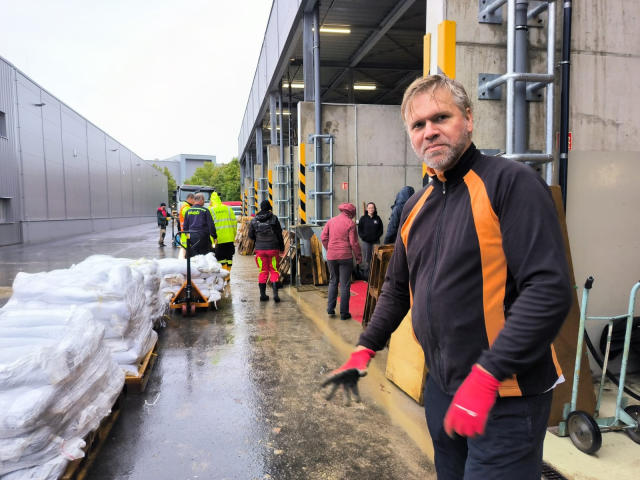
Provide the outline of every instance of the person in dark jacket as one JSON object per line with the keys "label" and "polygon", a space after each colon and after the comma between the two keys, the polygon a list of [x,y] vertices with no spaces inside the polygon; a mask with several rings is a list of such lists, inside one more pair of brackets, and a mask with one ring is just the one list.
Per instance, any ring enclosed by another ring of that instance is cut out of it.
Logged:
{"label": "person in dark jacket", "polygon": [[358,223],[358,234],[362,242],[363,267],[365,277],[369,279],[371,261],[373,250],[375,245],[380,243],[380,239],[383,233],[383,225],[382,221],[378,215],[375,203],[371,202],[367,206],[367,213],[361,217]]}
{"label": "person in dark jacket", "polygon": [[191,250],[191,255],[205,255],[210,252],[211,238],[217,239],[217,235],[214,222],[210,211],[204,207],[204,195],[201,193],[197,193],[194,198],[194,205],[184,212],[184,231],[195,231],[199,237],[199,242],[195,236],[191,236],[192,241],[197,244]]}
{"label": "person in dark jacket", "polygon": [[425,414],[434,449],[435,466],[439,480],[468,479],[501,479],[540,480],[544,445],[554,386],[565,381],[552,344],[573,304],[572,285],[557,210],[549,187],[531,167],[517,161],[482,155],[471,140],[474,123],[471,100],[460,83],[441,74],[416,79],[405,92],[401,110],[414,151],[426,165],[431,181],[406,203],[399,225],[399,235],[387,270],[383,289],[370,321],[349,361],[332,373],[325,383],[357,391],[357,383],[377,350],[381,350],[410,310],[413,334],[422,347],[429,373],[424,392]]}
{"label": "person in dark jacket", "polygon": [[414,188],[410,186],[405,186],[397,194],[394,205],[391,207],[392,211],[386,233],[384,243],[389,244],[395,243],[402,214],[405,203],[408,201],[415,192]]}
{"label": "person in dark jacket", "polygon": [[278,295],[279,281],[279,275],[278,268],[280,256],[284,254],[284,240],[280,223],[278,217],[272,213],[272,206],[268,200],[263,200],[260,205],[261,210],[250,222],[248,234],[249,238],[255,241],[255,257],[256,263],[259,268],[259,281],[260,301],[268,301],[269,297],[266,294],[266,285],[268,280],[271,279],[274,301],[277,302],[281,301]]}
{"label": "person in dark jacket", "polygon": [[168,222],[167,216],[166,205],[165,203],[161,203],[159,208],[157,210],[157,223],[160,230],[160,236],[158,242],[159,246],[165,246],[164,241],[166,233],[166,230]]}

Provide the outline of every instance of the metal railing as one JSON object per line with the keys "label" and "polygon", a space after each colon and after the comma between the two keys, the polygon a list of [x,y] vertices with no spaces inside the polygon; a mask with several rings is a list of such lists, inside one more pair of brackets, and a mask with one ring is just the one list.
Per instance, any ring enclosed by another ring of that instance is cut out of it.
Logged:
{"label": "metal railing", "polygon": [[[506,145],[504,157],[517,161],[533,164],[548,164],[554,160],[553,147],[554,132],[553,128],[554,82],[556,78],[555,72],[556,0],[545,0],[545,4],[534,7],[527,12],[527,19],[532,19],[546,10],[548,11],[547,32],[547,74],[515,72],[516,58],[516,0],[496,0],[492,2],[485,0],[479,0],[479,23],[502,23],[502,14],[498,9],[507,2],[507,72],[501,75],[479,73],[478,100],[498,100],[502,99],[500,86],[506,84]],[[546,88],[546,109],[545,148],[544,153],[515,152],[516,122],[516,82],[529,82],[526,88],[526,92],[529,99],[537,92]],[[553,171],[551,165],[547,165],[545,176],[546,183],[551,184],[553,179]]]}
{"label": "metal railing", "polygon": [[[333,154],[334,139],[333,135],[327,134],[317,135],[309,134],[309,142],[313,142],[314,148],[314,162],[306,167],[308,171],[313,171],[316,176],[323,173],[317,169],[327,169],[329,173],[329,189],[326,191],[316,191],[312,190],[308,192],[307,197],[314,199],[315,207],[315,217],[310,218],[310,223],[315,224],[327,223],[333,214],[333,201],[334,197],[333,186],[333,180],[335,168]],[[317,142],[324,140],[329,146],[329,163],[322,163],[317,157]],[[330,205],[329,216],[325,219],[319,219],[322,211],[322,197],[329,197]]]}

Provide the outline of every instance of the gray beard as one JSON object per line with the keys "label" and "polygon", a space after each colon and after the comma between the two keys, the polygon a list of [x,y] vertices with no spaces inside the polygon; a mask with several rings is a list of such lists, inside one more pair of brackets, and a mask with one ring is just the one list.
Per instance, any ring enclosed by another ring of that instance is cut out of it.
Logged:
{"label": "gray beard", "polygon": [[444,154],[440,153],[432,156],[422,149],[418,152],[414,147],[414,151],[419,158],[429,167],[443,172],[453,167],[457,162],[465,150],[471,134],[465,128],[463,136],[460,139],[456,144],[450,145],[448,152]]}

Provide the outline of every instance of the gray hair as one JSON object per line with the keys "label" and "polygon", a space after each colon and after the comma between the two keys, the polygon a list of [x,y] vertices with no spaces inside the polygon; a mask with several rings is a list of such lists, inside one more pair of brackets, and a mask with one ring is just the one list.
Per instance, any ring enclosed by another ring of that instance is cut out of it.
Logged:
{"label": "gray hair", "polygon": [[203,203],[205,199],[204,194],[200,193],[196,193],[194,197],[195,202],[198,202],[203,201]]}
{"label": "gray hair", "polygon": [[465,117],[469,108],[473,114],[473,105],[465,89],[461,83],[444,75],[429,75],[415,80],[406,90],[404,94],[401,109],[401,115],[406,125],[408,110],[416,96],[423,93],[432,93],[441,88],[445,88],[452,95],[454,102]]}

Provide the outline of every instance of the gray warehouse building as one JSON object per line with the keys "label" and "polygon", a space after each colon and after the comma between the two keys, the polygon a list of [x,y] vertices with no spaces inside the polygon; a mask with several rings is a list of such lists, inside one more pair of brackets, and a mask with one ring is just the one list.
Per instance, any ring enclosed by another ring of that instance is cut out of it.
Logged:
{"label": "gray warehouse building", "polygon": [[197,168],[204,166],[205,163],[212,163],[215,167],[216,163],[216,156],[210,155],[179,154],[163,160],[155,159],[152,163],[162,168],[167,167],[178,185],[184,184],[186,180],[192,176]]}
{"label": "gray warehouse building", "polygon": [[38,242],[56,238],[135,225],[155,221],[155,212],[160,202],[167,200],[167,179],[149,164],[33,81],[7,61],[0,57],[0,246],[22,243]]}

